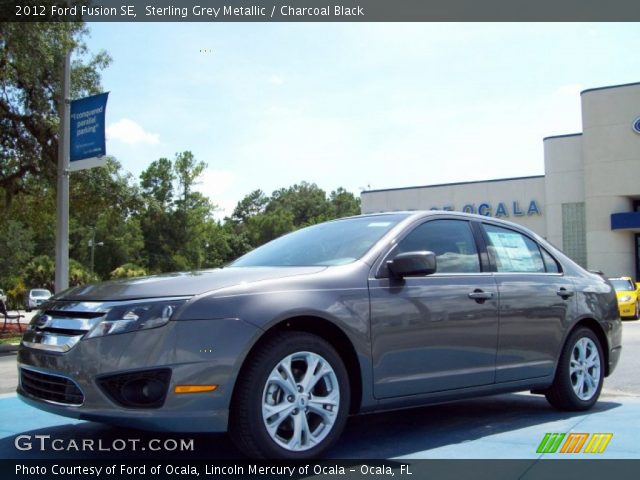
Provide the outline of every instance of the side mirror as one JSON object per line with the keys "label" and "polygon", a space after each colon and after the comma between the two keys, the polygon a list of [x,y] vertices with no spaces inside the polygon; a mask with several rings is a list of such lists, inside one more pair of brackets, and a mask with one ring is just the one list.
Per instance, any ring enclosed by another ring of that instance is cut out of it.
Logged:
{"label": "side mirror", "polygon": [[412,252],[406,252],[398,254],[393,260],[387,261],[387,266],[390,272],[393,276],[401,278],[407,276],[416,276],[429,275],[435,273],[437,269],[436,255],[430,251],[416,251]]}

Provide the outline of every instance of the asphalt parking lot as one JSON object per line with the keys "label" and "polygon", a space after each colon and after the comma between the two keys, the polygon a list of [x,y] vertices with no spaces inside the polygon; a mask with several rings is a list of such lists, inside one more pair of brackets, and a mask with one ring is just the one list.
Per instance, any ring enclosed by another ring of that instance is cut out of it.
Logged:
{"label": "asphalt parking lot", "polygon": [[[536,453],[537,448],[546,433],[613,433],[612,439],[603,454],[580,454],[581,457],[609,459],[640,459],[636,430],[640,416],[640,358],[633,353],[640,350],[640,322],[624,322],[623,356],[615,373],[606,380],[600,401],[594,409],[580,413],[559,412],[551,408],[543,397],[529,394],[510,394],[406,410],[352,417],[341,439],[329,452],[328,457],[338,459],[480,459],[486,458],[519,459],[566,458],[566,454]],[[179,434],[160,434],[117,428],[89,422],[76,421],[37,410],[21,402],[13,392],[17,383],[15,353],[0,355],[0,458],[8,459],[63,458],[71,459],[90,458],[109,459],[164,458],[168,455],[178,459],[202,458],[213,459],[233,459],[242,457],[231,445],[227,435]],[[46,435],[66,441],[82,439],[100,440],[107,448],[117,439],[139,439],[139,448],[154,439],[167,440],[193,439],[193,451],[109,450],[80,452],[33,449],[20,451],[16,446],[16,436],[21,435]]]}

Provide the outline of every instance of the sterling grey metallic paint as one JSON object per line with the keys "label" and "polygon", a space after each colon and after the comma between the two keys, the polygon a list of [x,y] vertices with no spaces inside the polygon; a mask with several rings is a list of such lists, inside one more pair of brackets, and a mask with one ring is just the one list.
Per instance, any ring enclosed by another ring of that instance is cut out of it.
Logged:
{"label": "sterling grey metallic paint", "polygon": [[[563,343],[576,323],[586,319],[598,328],[604,341],[605,375],[613,372],[621,350],[621,328],[615,294],[606,280],[582,269],[531,231],[487,217],[446,212],[411,212],[358,261],[347,265],[326,267],[237,267],[109,282],[72,289],[53,298],[47,310],[100,311],[101,305],[130,300],[190,296],[190,300],[177,310],[166,327],[82,340],[65,354],[20,347],[18,365],[68,377],[77,383],[86,396],[82,407],[54,405],[29,396],[19,388],[20,398],[34,406],[61,415],[151,429],[182,431],[225,431],[235,380],[252,347],[271,328],[293,318],[306,317],[306,322],[329,321],[342,331],[353,347],[360,371],[348,371],[361,378],[362,394],[357,405],[359,412],[401,407],[502,392],[545,388],[551,384]],[[421,222],[446,218],[503,225],[525,234],[544,246],[562,264],[563,274],[439,274],[395,280],[387,277],[385,264],[398,240]],[[161,409],[131,410],[114,405],[95,385],[96,376],[133,371],[152,367],[170,367],[173,371],[167,400]],[[175,384],[219,384],[218,390],[207,394],[173,395]],[[467,295],[478,288],[493,295],[480,303]],[[555,293],[561,286],[576,292],[566,300]]]}

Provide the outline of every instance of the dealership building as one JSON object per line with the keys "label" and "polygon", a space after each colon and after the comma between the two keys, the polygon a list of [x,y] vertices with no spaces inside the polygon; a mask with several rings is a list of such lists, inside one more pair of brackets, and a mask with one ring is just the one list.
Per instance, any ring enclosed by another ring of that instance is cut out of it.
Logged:
{"label": "dealership building", "polygon": [[630,276],[640,280],[640,83],[588,89],[581,93],[582,133],[548,137],[543,139],[545,175],[448,184],[364,191],[361,196],[363,213],[405,210],[426,210],[433,209],[462,211],[506,219],[527,227],[547,239],[584,267],[604,272],[608,276]]}

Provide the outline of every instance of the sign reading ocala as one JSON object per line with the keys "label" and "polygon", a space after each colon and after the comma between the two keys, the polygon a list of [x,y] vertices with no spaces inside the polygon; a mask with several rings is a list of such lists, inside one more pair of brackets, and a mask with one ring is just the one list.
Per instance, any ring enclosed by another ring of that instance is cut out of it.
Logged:
{"label": "sign reading ocala", "polygon": [[[520,203],[519,201],[505,202],[499,202],[495,205],[487,202],[483,202],[478,204],[474,203],[467,203],[459,210],[465,213],[471,213],[486,216],[492,216],[498,218],[514,216],[517,217],[539,215],[543,214],[536,200],[530,200],[527,207],[526,202]],[[453,205],[445,205],[440,207],[435,206],[430,209],[434,210],[457,211]]]}

